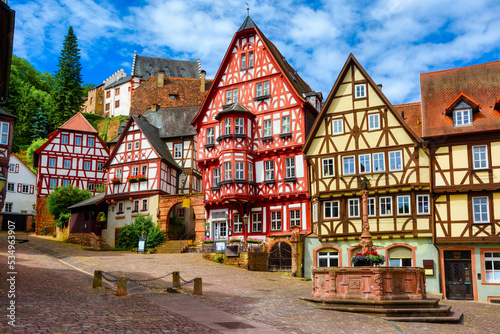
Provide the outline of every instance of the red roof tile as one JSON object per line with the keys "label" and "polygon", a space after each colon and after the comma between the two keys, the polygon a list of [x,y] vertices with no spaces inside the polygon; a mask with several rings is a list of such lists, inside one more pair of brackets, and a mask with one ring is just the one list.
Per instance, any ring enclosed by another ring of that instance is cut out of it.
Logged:
{"label": "red roof tile", "polygon": [[422,131],[421,102],[412,102],[414,103],[397,104],[393,105],[396,110],[400,115],[404,116],[404,120],[413,131],[420,137],[422,136]]}
{"label": "red roof tile", "polygon": [[[500,129],[500,114],[497,110],[493,110],[495,103],[499,98],[500,90],[500,61],[441,71],[420,74],[423,123],[423,137],[444,136],[478,132],[494,131]],[[479,111],[473,114],[473,126],[453,127],[453,115],[446,116],[446,110],[462,94],[479,106]]]}
{"label": "red roof tile", "polygon": [[66,122],[58,128],[61,129],[68,130],[72,130],[86,132],[97,133],[97,132],[94,128],[81,113],[80,111],[76,114]]}

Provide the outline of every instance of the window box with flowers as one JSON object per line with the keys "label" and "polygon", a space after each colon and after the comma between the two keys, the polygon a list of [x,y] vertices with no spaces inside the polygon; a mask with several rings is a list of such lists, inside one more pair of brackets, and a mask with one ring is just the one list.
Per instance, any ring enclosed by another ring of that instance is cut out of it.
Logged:
{"label": "window box with flowers", "polygon": [[147,179],[146,175],[142,174],[137,175],[129,176],[128,175],[127,180],[131,183],[143,181],[146,181]]}
{"label": "window box with flowers", "polygon": [[234,237],[230,238],[229,239],[229,243],[232,244],[240,244],[243,240],[241,238],[237,238]]}
{"label": "window box with flowers", "polygon": [[385,257],[381,255],[380,255],[374,250],[370,251],[372,252],[358,253],[357,253],[353,256],[351,258],[352,265],[356,267],[359,266],[376,266],[383,265],[385,262]]}
{"label": "window box with flowers", "polygon": [[262,244],[263,242],[263,240],[259,239],[247,238],[246,241],[246,243],[251,244]]}
{"label": "window box with flowers", "polygon": [[209,238],[210,237],[206,237],[201,239],[202,244],[209,244],[214,243],[214,240]]}
{"label": "window box with flowers", "polygon": [[122,182],[121,178],[115,178],[117,177],[111,179],[111,183],[114,185],[121,184]]}

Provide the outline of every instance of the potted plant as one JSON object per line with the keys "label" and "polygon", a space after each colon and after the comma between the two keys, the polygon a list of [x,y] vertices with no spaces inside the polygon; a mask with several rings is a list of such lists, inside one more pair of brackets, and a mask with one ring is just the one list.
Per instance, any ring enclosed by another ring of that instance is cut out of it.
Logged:
{"label": "potted plant", "polygon": [[381,255],[379,255],[374,249],[370,252],[360,253],[356,253],[355,255],[351,257],[351,261],[354,267],[355,266],[377,266],[381,265],[385,263],[385,257]]}
{"label": "potted plant", "polygon": [[111,179],[112,184],[116,185],[117,184],[121,184],[121,178],[118,178],[116,177]]}

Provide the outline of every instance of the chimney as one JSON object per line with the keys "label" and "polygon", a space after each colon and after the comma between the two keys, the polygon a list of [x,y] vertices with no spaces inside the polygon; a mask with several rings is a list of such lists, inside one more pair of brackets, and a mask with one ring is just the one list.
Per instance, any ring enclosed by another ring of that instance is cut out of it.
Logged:
{"label": "chimney", "polygon": [[201,70],[200,75],[201,75],[200,92],[205,92],[205,80],[206,72],[205,70]]}
{"label": "chimney", "polygon": [[151,110],[152,112],[156,112],[157,110],[158,105],[155,103],[151,105]]}
{"label": "chimney", "polygon": [[157,87],[163,87],[164,85],[164,79],[165,71],[161,70],[158,70],[157,73]]}

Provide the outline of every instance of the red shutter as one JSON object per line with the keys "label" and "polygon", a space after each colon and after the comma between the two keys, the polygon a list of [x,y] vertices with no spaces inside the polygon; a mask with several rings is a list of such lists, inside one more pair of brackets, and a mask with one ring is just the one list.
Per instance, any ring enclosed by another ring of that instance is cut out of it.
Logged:
{"label": "red shutter", "polygon": [[22,184],[18,183],[17,191],[18,193],[22,192]]}
{"label": "red shutter", "polygon": [[15,167],[15,172],[18,173],[19,171],[19,164],[16,164]]}
{"label": "red shutter", "polygon": [[34,186],[32,185],[30,185],[30,194],[33,194],[34,192]]}

